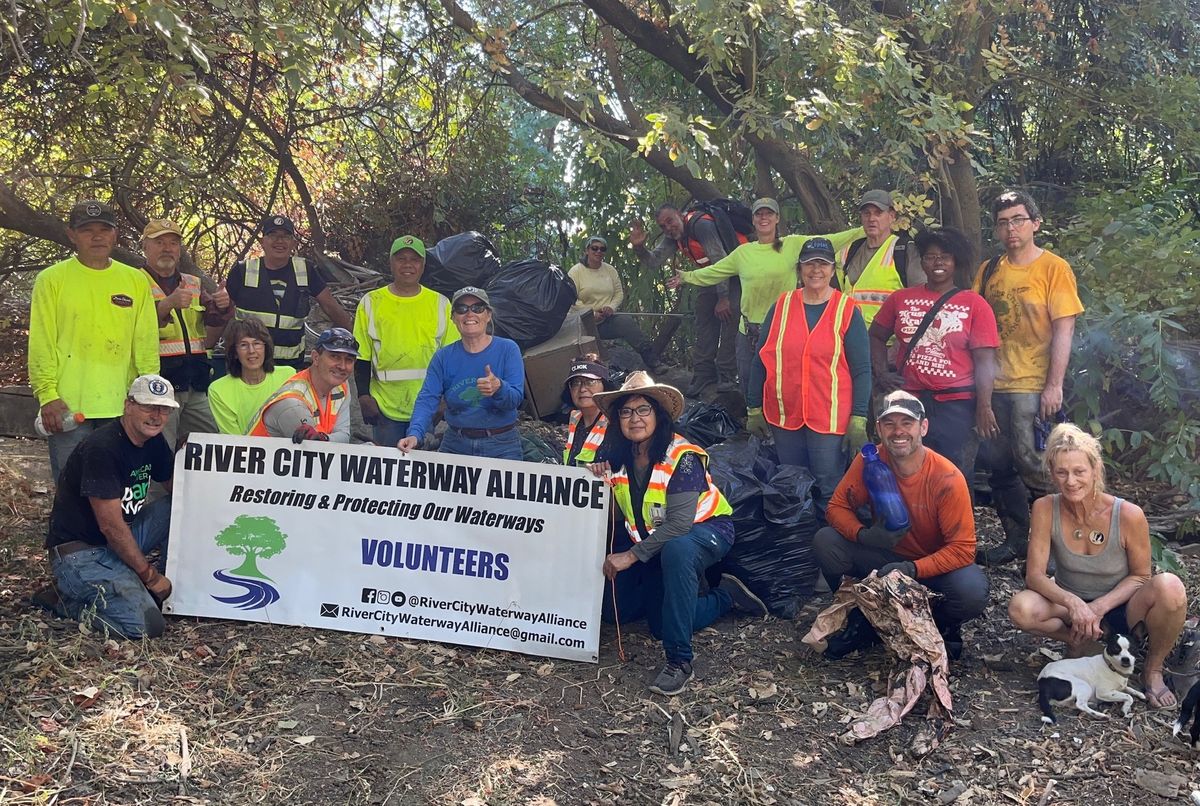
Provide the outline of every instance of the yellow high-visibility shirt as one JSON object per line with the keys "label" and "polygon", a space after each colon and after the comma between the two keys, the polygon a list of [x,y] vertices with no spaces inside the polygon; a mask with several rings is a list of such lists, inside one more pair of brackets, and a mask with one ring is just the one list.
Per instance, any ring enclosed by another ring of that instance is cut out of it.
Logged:
{"label": "yellow high-visibility shirt", "polygon": [[387,286],[370,292],[361,299],[355,314],[354,334],[359,344],[359,359],[371,362],[370,393],[385,416],[392,420],[409,421],[428,366],[436,349],[460,340],[460,334],[451,319],[450,301],[442,295],[424,287],[413,297],[399,297]]}
{"label": "yellow high-visibility shirt", "polygon": [[140,374],[159,373],[158,322],[153,298],[144,272],[113,260],[106,270],[91,269],[72,257],[44,269],[35,280],[31,306],[28,353],[29,380],[40,405],[60,398],[71,410],[89,418],[120,417],[131,381]]}

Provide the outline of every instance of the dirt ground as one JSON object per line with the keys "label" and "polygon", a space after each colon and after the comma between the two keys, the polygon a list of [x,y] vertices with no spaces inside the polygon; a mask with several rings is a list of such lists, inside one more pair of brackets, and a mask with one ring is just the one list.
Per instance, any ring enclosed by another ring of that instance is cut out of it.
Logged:
{"label": "dirt ground", "polygon": [[[646,692],[662,653],[640,624],[621,631],[627,661],[619,660],[615,630],[603,629],[600,664],[570,663],[495,651],[301,628],[171,617],[166,637],[146,643],[108,641],[34,609],[25,601],[46,573],[41,541],[49,505],[43,443],[9,438],[0,442],[0,720],[0,804],[616,804],[900,804],[1149,804],[1185,802],[1200,785],[1199,757],[1169,735],[1174,713],[1149,711],[1139,702],[1131,719],[1093,720],[1064,711],[1057,726],[1042,727],[1034,698],[1036,672],[1055,648],[1008,628],[1004,604],[1020,583],[1014,566],[991,571],[991,606],[966,632],[966,656],[952,666],[953,723],[931,751],[923,703],[894,730],[852,748],[837,739],[885,686],[894,666],[880,649],[833,663],[809,652],[798,640],[828,596],[812,600],[797,621],[728,619],[696,636],[697,678],[684,695],[669,700]],[[989,512],[978,511],[984,533],[995,530]],[[1194,581],[1198,563],[1186,557]]]}

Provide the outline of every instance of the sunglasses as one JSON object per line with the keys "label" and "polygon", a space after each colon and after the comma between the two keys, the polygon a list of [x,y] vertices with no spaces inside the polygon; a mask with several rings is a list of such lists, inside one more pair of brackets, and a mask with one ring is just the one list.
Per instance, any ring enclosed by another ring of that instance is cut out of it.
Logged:
{"label": "sunglasses", "polygon": [[487,304],[480,302],[472,304],[459,303],[453,304],[453,313],[460,315],[465,314],[469,312],[477,314],[481,314],[489,309]]}
{"label": "sunglasses", "polygon": [[326,341],[319,346],[326,350],[353,350],[357,351],[358,345],[357,341],[353,338],[341,337],[335,337]]}
{"label": "sunglasses", "polygon": [[608,249],[604,246],[594,245],[587,248],[591,251],[605,253]]}

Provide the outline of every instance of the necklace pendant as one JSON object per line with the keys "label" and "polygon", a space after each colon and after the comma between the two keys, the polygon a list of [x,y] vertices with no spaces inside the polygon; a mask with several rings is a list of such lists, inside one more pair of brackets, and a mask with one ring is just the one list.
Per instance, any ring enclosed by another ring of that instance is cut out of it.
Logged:
{"label": "necklace pendant", "polygon": [[1073,538],[1077,540],[1083,540],[1083,534],[1081,529],[1075,529],[1073,532]]}
{"label": "necklace pendant", "polygon": [[1103,532],[1093,530],[1089,536],[1089,541],[1094,545],[1099,545],[1103,544],[1106,538]]}

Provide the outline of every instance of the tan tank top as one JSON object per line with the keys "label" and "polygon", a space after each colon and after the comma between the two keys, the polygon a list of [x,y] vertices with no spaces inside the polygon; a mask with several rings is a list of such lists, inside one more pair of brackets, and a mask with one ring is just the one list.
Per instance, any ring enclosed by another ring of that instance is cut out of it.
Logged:
{"label": "tan tank top", "polygon": [[1119,497],[1114,500],[1111,520],[1103,548],[1099,553],[1091,556],[1072,550],[1063,538],[1060,513],[1060,495],[1053,494],[1051,537],[1051,552],[1056,565],[1054,580],[1061,588],[1089,602],[1111,591],[1118,583],[1129,575],[1128,557],[1120,539],[1119,513],[1122,501]]}

